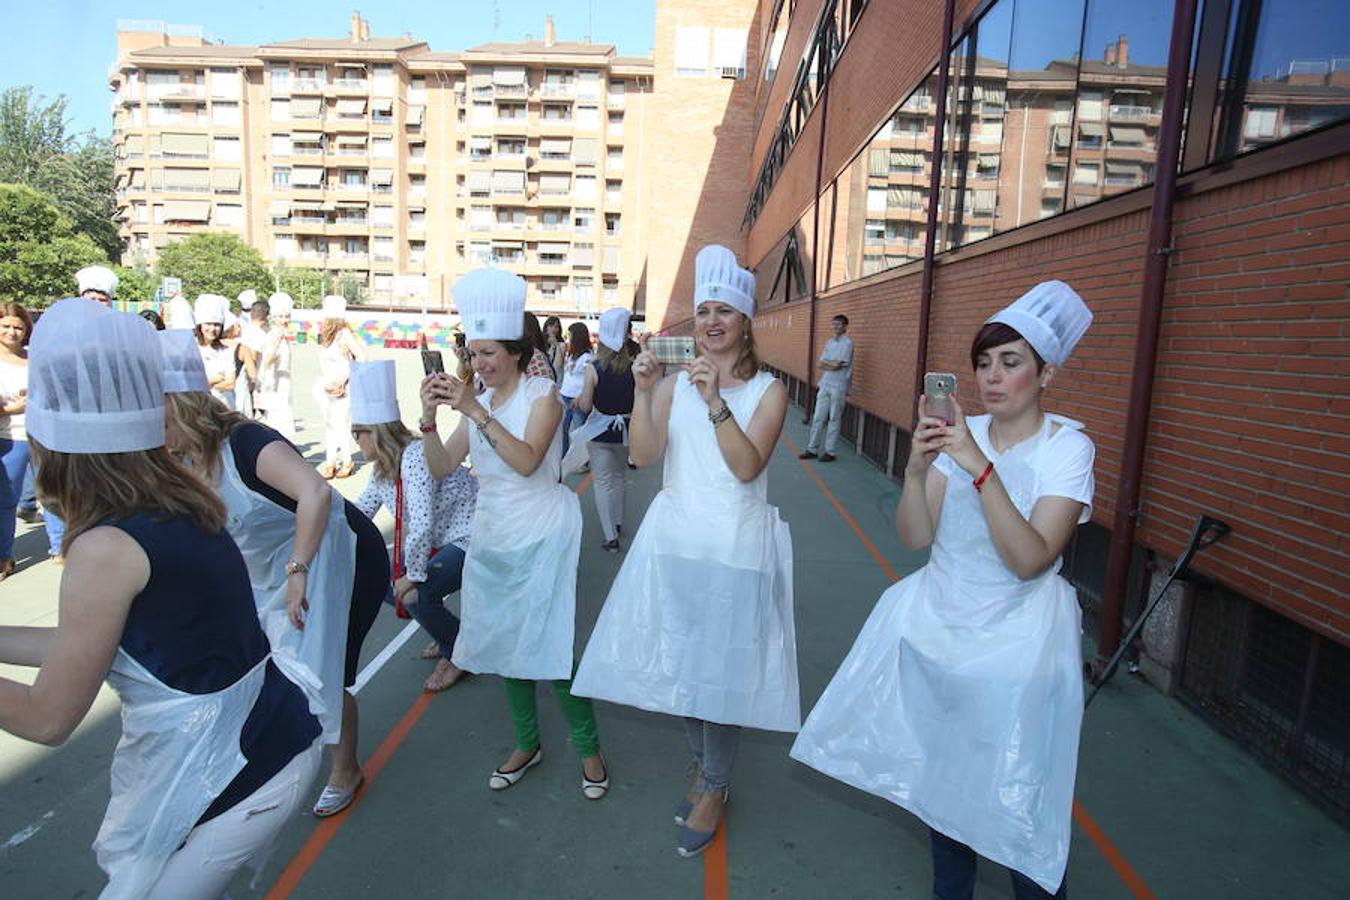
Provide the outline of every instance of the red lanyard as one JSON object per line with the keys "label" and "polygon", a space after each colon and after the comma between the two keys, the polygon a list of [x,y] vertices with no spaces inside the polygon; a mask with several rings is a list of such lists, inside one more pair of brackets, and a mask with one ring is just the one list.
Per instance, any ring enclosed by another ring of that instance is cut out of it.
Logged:
{"label": "red lanyard", "polygon": [[[400,476],[395,482],[396,491],[395,506],[395,521],[393,555],[391,575],[395,583],[404,574],[403,553],[403,525],[404,501],[402,480]],[[401,599],[396,597],[395,604],[395,615],[401,619],[410,619],[411,615],[406,609]]]}

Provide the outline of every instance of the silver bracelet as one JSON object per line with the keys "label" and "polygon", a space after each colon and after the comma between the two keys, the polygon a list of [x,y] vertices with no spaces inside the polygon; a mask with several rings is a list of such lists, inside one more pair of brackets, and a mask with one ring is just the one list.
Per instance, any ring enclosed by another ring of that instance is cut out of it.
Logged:
{"label": "silver bracelet", "polygon": [[732,413],[728,405],[724,401],[721,410],[715,413],[710,411],[708,415],[709,421],[716,427],[732,417]]}

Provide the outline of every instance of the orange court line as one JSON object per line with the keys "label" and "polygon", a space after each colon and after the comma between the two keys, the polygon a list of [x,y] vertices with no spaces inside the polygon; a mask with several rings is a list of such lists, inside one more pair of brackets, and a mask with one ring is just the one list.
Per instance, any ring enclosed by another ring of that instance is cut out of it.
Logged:
{"label": "orange court line", "polygon": [[723,820],[712,842],[704,852],[704,900],[729,900],[729,884],[727,858],[727,830],[725,813]]}
{"label": "orange court line", "polygon": [[[1073,803],[1073,815],[1075,819],[1133,896],[1139,900],[1156,900],[1155,896],[1146,885],[1142,878],[1081,804],[1075,799]],[[895,572],[863,530],[829,489],[815,469],[799,458],[798,463],[809,475],[830,503],[859,538],[886,574],[893,580],[900,580]],[[781,438],[795,456],[799,452],[797,446],[788,435],[784,434]]]}
{"label": "orange court line", "polygon": [[[436,693],[422,693],[388,734],[375,752],[362,767],[364,780],[361,789],[347,809],[334,816],[320,820],[313,833],[292,859],[265,896],[265,900],[285,900],[289,898],[329,844],[347,818],[360,802],[363,795],[373,784],[387,763],[426,711]],[[592,484],[592,475],[588,473],[575,490],[581,496]]]}
{"label": "orange court line", "polygon": [[422,693],[391,731],[363,767],[364,782],[360,791],[349,807],[336,815],[320,820],[314,831],[266,894],[266,900],[283,900],[291,895],[359,802],[363,793],[369,790],[389,760],[428,708],[435,694]]}

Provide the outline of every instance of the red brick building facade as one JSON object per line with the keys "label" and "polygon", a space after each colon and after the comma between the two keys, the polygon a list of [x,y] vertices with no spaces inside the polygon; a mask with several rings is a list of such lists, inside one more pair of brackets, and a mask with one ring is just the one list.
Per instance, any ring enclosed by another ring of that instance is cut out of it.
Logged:
{"label": "red brick building facade", "polygon": [[[760,294],[755,333],[762,355],[808,404],[819,373],[813,364],[836,312],[848,314],[857,357],[845,431],[866,455],[897,478],[903,469],[920,365],[968,379],[968,343],[985,318],[1042,279],[1065,279],[1088,301],[1096,320],[1046,399],[1049,409],[1085,422],[1097,448],[1097,501],[1075,574],[1088,597],[1113,591],[1101,578],[1108,562],[1132,573],[1123,606],[1126,620],[1144,597],[1147,563],[1164,570],[1182,551],[1199,514],[1230,524],[1231,536],[1193,561],[1194,580],[1169,627],[1165,681],[1231,718],[1266,716],[1249,740],[1281,746],[1290,766],[1312,746],[1334,750],[1319,783],[1346,778],[1344,724],[1327,734],[1318,708],[1347,687],[1350,611],[1345,574],[1350,568],[1350,478],[1345,471],[1350,428],[1350,47],[1330,47],[1315,23],[1299,21],[1299,4],[1235,0],[1090,4],[1075,0],[834,0],[744,0],[738,3],[668,3],[684,15],[743,6],[751,23],[746,92],[733,103],[754,117],[737,220],[699,233],[731,245],[757,274]],[[1126,472],[1131,393],[1142,390],[1147,414],[1141,466]],[[1122,492],[1137,484],[1132,544],[1108,552]],[[1148,340],[1147,261],[1165,257],[1156,345]],[[737,194],[735,164],[707,176],[724,198]],[[1173,192],[1160,175],[1172,139],[1179,172]],[[1170,203],[1171,228],[1149,235],[1160,204]],[[951,14],[952,50],[941,72],[944,11]],[[925,279],[932,281],[926,344],[920,345]],[[1122,624],[1107,606],[1101,626],[1110,644]],[[1156,352],[1151,387],[1134,369]],[[686,315],[673,305],[658,322],[675,328]],[[1262,666],[1283,674],[1263,681]]]}

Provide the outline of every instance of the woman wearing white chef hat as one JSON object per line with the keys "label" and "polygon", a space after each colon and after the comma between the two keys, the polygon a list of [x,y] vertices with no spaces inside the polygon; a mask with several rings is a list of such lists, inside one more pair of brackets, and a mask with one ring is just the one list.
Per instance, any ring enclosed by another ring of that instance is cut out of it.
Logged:
{"label": "woman wearing white chef hat", "polygon": [[236,378],[236,370],[233,350],[223,342],[226,324],[229,315],[227,298],[214,294],[203,294],[198,296],[193,309],[196,337],[212,395],[231,408],[235,405],[234,389]]}
{"label": "woman wearing white chef hat", "polygon": [[346,319],[347,300],[341,295],[328,295],[322,301],[322,321],[318,338],[320,375],[313,387],[313,395],[320,409],[324,430],[325,460],[319,467],[320,474],[327,478],[346,478],[355,472],[352,456],[349,383],[351,362],[364,359],[364,349]]}

